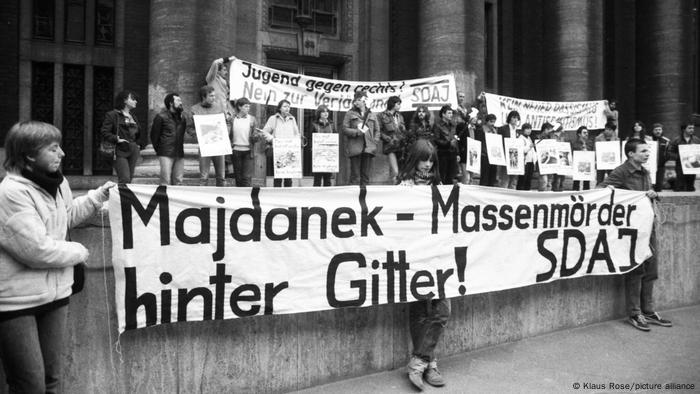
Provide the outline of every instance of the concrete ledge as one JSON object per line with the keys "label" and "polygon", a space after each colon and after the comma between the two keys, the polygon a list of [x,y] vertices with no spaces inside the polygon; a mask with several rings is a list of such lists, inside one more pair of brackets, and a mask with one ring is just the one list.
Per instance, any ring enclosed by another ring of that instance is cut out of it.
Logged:
{"label": "concrete ledge", "polygon": [[[400,367],[407,361],[410,344],[407,323],[407,305],[389,305],[289,315],[278,315],[222,321],[181,323],[127,332],[120,339],[123,363],[113,347],[117,338],[113,272],[111,266],[111,242],[109,228],[102,228],[102,219],[97,215],[85,226],[71,232],[73,239],[87,245],[91,252],[85,291],[71,300],[62,392],[79,393],[105,392],[116,393],[169,392],[284,392]],[[611,277],[589,277],[453,299],[453,312],[448,328],[438,350],[439,356],[444,357],[560,330],[621,317],[625,313],[621,276]],[[664,193],[661,198],[658,230],[660,274],[655,291],[658,310],[700,303],[700,264],[697,247],[700,236],[700,193]],[[106,259],[102,259],[103,231]],[[2,384],[0,393],[7,393],[7,388]]]}

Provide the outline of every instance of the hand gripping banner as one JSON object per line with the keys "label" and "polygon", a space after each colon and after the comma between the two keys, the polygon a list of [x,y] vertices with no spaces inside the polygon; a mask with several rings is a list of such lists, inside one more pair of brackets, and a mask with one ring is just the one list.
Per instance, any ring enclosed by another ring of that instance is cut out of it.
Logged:
{"label": "hand gripping banner", "polygon": [[437,297],[446,298],[501,290],[587,275],[613,275],[628,272],[652,255],[649,246],[653,217],[652,204],[643,192],[605,189],[563,193],[532,193],[474,186],[389,186],[313,188],[222,188],[176,187],[120,184],[117,192],[110,194],[109,206],[113,246],[113,260],[119,331],[175,322],[228,319],[260,315],[293,313],[406,302]]}

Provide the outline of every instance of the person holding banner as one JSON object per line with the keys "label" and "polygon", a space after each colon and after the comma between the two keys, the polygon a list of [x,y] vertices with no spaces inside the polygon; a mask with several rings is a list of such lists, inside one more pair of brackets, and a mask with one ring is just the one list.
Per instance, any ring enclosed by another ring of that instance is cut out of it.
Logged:
{"label": "person holding banner", "polygon": [[532,125],[529,123],[523,123],[521,130],[521,134],[517,137],[524,144],[524,154],[525,168],[524,175],[518,176],[518,180],[516,186],[516,190],[531,190],[531,184],[534,171],[534,166],[537,161],[534,143],[532,139]]}
{"label": "person holding banner", "polygon": [[[225,116],[226,121],[230,134],[231,132],[234,110],[229,100],[230,94],[229,82],[228,78],[229,74],[230,62],[236,60],[236,56],[225,58],[215,59],[212,63],[205,78],[207,85],[213,87],[216,93],[216,105],[220,107]],[[226,174],[230,173],[232,165],[232,155],[225,155]]]}
{"label": "person holding banner", "polygon": [[136,108],[137,102],[136,95],[130,91],[122,91],[117,94],[115,98],[115,109],[106,113],[101,128],[101,132],[102,140],[115,144],[115,158],[113,162],[113,167],[117,174],[118,179],[118,183],[130,183],[134,175],[136,165],[140,155],[140,149],[144,148],[146,144],[145,139],[147,138],[145,133],[141,134],[141,127],[136,117],[131,111]]}
{"label": "person holding banner", "polygon": [[477,134],[477,140],[481,141],[482,147],[480,179],[479,184],[483,186],[496,186],[498,181],[497,175],[498,169],[496,165],[491,165],[488,158],[486,140],[486,133],[492,133],[496,134],[495,123],[497,118],[495,114],[487,114],[485,118],[485,122]]}
{"label": "person holding banner", "polygon": [[[276,138],[299,139],[299,147],[301,147],[301,137],[296,119],[290,112],[291,108],[291,104],[288,100],[284,99],[278,103],[276,113],[268,119],[262,131],[265,134],[273,140]],[[273,181],[273,187],[292,187],[292,178],[275,178]]]}
{"label": "person holding banner", "polygon": [[[612,141],[618,141],[618,137],[614,134],[617,127],[613,122],[609,121],[605,124],[604,131],[595,138],[595,142]],[[612,170],[597,170],[596,177],[597,177],[596,182],[599,183],[603,182],[605,178]]]}
{"label": "person holding banner", "polygon": [[8,133],[5,140],[6,158],[4,164],[7,174],[0,186],[0,355],[10,393],[58,393],[63,358],[63,344],[68,340],[67,331],[68,306],[74,283],[74,266],[87,262],[89,251],[80,243],[65,240],[68,230],[93,215],[109,197],[109,191],[115,184],[111,181],[74,199],[68,182],[60,172],[61,161],[65,155],[61,147],[61,132],[54,126],[43,122],[29,121],[15,124]]}
{"label": "person holding banner", "polygon": [[679,145],[692,144],[700,144],[700,138],[694,136],[694,124],[688,123],[681,124],[681,135],[672,141],[669,146],[669,159],[675,161],[676,180],[674,184],[674,191],[695,191],[695,181],[696,175],[686,175],[683,173],[682,160],[679,153]]}
{"label": "person holding banner", "polygon": [[367,91],[358,91],[354,93],[353,106],[345,115],[342,125],[342,130],[346,140],[345,148],[346,154],[350,159],[350,184],[364,186],[369,184],[369,180],[373,159],[376,153],[380,138],[379,124],[375,116],[366,106],[367,95]]}
{"label": "person holding banner", "polygon": [[665,176],[665,164],[668,159],[668,148],[671,140],[664,136],[663,135],[663,125],[659,123],[653,123],[652,130],[651,140],[658,143],[658,151],[657,168],[654,186],[654,190],[658,192],[662,190],[663,188]]}
{"label": "person holding banner", "polygon": [[475,141],[477,134],[478,118],[479,111],[472,106],[470,112],[466,115],[464,123],[461,128],[458,125],[459,151],[459,164],[461,167],[461,175],[462,173],[461,182],[464,184],[472,184],[472,173],[467,170],[467,158],[469,154],[468,143],[468,137]]}
{"label": "person holding banner", "polygon": [[398,176],[398,159],[401,155],[402,142],[405,137],[405,130],[404,119],[400,112],[401,100],[398,96],[392,96],[388,98],[386,105],[386,110],[377,116],[380,126],[380,137],[383,143],[383,153],[388,157],[390,168],[390,178],[393,179]]}
{"label": "person holding banner", "polygon": [[[518,138],[517,127],[520,122],[520,114],[516,111],[510,111],[507,116],[506,120],[506,124],[497,129],[498,134],[501,134],[505,140],[505,138]],[[499,187],[511,189],[515,189],[517,184],[518,175],[507,175],[507,166],[499,166],[498,169]]]}
{"label": "person holding banner", "polygon": [[438,163],[443,184],[453,184],[457,173],[457,169],[458,139],[455,130],[455,126],[452,121],[454,111],[450,105],[443,105],[439,112],[439,117],[433,126],[433,137],[432,139],[437,147],[438,157]]}
{"label": "person holding banner", "polygon": [[[437,367],[434,351],[444,331],[451,312],[450,299],[437,299],[436,298],[411,302],[409,308],[409,327],[413,348],[407,368],[408,377],[412,384],[422,390],[424,380],[431,385],[437,387],[444,386],[445,382]],[[400,185],[408,186],[421,185],[439,185],[441,178],[439,168],[436,164],[439,158],[433,144],[425,139],[418,139],[409,149],[407,153],[407,159],[399,175]]]}
{"label": "person holding banner", "polygon": [[[668,320],[662,318],[654,309],[653,291],[654,282],[658,277],[657,257],[653,255],[639,266],[624,276],[626,305],[628,316],[628,323],[641,331],[650,331],[649,324],[653,324],[666,327],[671,327],[672,323]],[[614,169],[605,181],[601,182],[597,187],[619,188],[629,190],[643,191],[652,200],[658,197],[657,193],[651,188],[650,173],[642,166],[649,158],[650,154],[649,147],[644,140],[633,138],[625,143],[624,152],[627,157],[626,162]],[[653,253],[655,244],[655,233],[652,229],[651,241]]]}
{"label": "person holding banner", "polygon": [[[330,113],[327,106],[322,104],[315,110],[315,118],[311,125],[311,135],[318,133],[337,133],[337,131],[334,123],[329,120]],[[319,172],[314,174],[313,186],[331,186],[331,172]]]}
{"label": "person holding banner", "polygon": [[254,145],[257,140],[264,138],[264,133],[256,131],[257,121],[255,117],[249,114],[250,106],[250,102],[246,97],[241,97],[235,101],[235,115],[233,118],[232,127],[233,131],[232,136],[232,165],[233,165],[236,187],[250,187],[254,165],[253,162]]}
{"label": "person holding banner", "polygon": [[608,122],[611,122],[617,129],[619,118],[619,112],[616,107],[616,100],[612,99],[610,100],[605,100],[604,103],[605,107],[603,112],[606,117]]}
{"label": "person holding banner", "polygon": [[[577,135],[576,140],[572,144],[572,151],[589,151],[594,150],[593,144],[589,138],[589,129],[585,126],[580,126],[577,130]],[[573,190],[581,190],[581,181],[577,180],[573,180]],[[590,181],[583,181],[583,190],[590,190]]]}
{"label": "person holding banner", "polygon": [[[200,151],[199,167],[200,175],[199,186],[207,186],[211,164],[213,163],[215,171],[216,183],[217,187],[225,187],[225,160],[224,156],[216,156],[208,157],[202,156]],[[214,87],[206,85],[200,88],[199,92],[200,102],[191,107],[191,111],[192,115],[204,115],[219,114],[223,112],[220,106],[216,104],[216,93]],[[187,134],[195,134],[194,118],[188,117]]]}

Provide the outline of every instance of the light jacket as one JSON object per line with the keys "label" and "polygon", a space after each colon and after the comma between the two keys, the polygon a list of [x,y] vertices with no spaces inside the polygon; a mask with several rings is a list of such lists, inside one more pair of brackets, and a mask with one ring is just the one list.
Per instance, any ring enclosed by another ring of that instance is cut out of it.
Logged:
{"label": "light jacket", "polygon": [[106,198],[98,190],[92,190],[86,195],[73,199],[70,187],[65,179],[61,185],[55,199],[44,189],[32,181],[16,173],[9,173],[0,184],[0,312],[8,312],[36,307],[69,297],[73,281],[73,266],[87,261],[88,250],[81,243],[66,241],[67,230],[88,218],[98,209]]}
{"label": "light jacket", "polygon": [[[380,138],[380,126],[374,114],[370,112],[367,115],[366,123],[358,109],[353,108],[346,113],[343,120],[342,127],[342,132],[346,139],[345,150],[347,157],[354,157],[364,153],[374,156],[377,152],[377,148]],[[360,129],[364,121],[368,129],[364,134]]]}

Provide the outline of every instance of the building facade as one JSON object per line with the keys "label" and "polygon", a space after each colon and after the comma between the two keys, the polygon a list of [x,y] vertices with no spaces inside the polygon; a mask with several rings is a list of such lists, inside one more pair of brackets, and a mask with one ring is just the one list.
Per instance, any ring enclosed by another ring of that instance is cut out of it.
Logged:
{"label": "building facade", "polygon": [[[0,79],[5,91],[0,106],[0,140],[16,120],[37,119],[53,123],[64,132],[65,174],[87,176],[111,174],[110,165],[97,156],[98,132],[104,113],[112,108],[115,93],[124,89],[134,90],[140,98],[136,114],[146,130],[167,92],[178,91],[186,107],[195,103],[209,66],[215,58],[233,56],[282,70],[330,78],[357,80],[387,80],[453,73],[469,101],[483,91],[529,99],[554,101],[616,99],[621,114],[620,135],[628,135],[635,120],[664,123],[667,136],[679,135],[679,125],[700,111],[698,0],[608,0],[588,1],[566,0],[535,0],[524,2],[512,0],[264,0],[10,0],[0,5],[3,58],[0,62]],[[389,174],[384,156],[375,161],[373,182],[387,182]],[[268,173],[263,153],[257,154],[255,183],[263,184]],[[306,130],[313,111],[293,110],[301,130]],[[263,121],[274,109],[255,105],[254,113]],[[341,164],[338,184],[347,180],[347,165]],[[309,154],[305,154],[305,174],[310,167]],[[343,114],[332,114],[339,125]]]}

